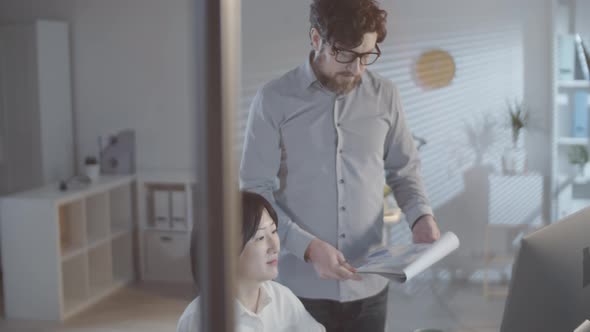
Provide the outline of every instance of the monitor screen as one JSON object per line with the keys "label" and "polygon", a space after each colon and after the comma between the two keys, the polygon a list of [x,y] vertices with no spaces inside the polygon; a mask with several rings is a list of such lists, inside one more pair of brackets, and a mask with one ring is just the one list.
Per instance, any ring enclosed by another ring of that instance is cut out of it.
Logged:
{"label": "monitor screen", "polygon": [[555,223],[547,226],[523,238],[515,263],[501,328],[501,332],[530,331],[544,332],[572,331],[590,317],[590,208],[586,208]]}

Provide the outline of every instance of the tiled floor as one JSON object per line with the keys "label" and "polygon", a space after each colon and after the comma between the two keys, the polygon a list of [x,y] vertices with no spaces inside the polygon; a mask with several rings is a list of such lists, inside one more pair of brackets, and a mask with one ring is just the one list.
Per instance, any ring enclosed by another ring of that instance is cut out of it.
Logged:
{"label": "tiled floor", "polygon": [[[418,280],[406,286],[391,285],[388,310],[388,332],[411,332],[418,328],[437,328],[447,332],[487,332],[498,331],[504,303],[504,298],[486,300],[482,295],[481,285],[465,282],[458,282]],[[40,322],[5,320],[0,320],[0,331],[55,332],[109,332],[113,331],[130,332],[146,332],[155,331],[162,332],[175,331],[176,321],[190,300],[192,289],[188,286],[153,284],[141,284],[124,289],[63,324]]]}

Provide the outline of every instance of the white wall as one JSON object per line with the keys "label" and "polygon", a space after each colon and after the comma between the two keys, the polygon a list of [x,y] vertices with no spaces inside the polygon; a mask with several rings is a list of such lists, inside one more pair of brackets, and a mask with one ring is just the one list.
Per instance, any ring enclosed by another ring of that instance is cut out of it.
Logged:
{"label": "white wall", "polygon": [[64,20],[71,24],[73,103],[76,128],[77,162],[81,162],[86,155],[98,153],[98,136],[109,135],[126,128],[136,129],[137,139],[137,167],[144,169],[186,169],[194,167],[193,146],[194,123],[191,102],[191,70],[190,0],[172,0],[168,1],[152,0],[7,0],[0,3],[0,24],[29,22],[36,18],[50,18]]}
{"label": "white wall", "polygon": [[588,19],[588,13],[590,13],[590,0],[575,0],[576,12],[575,17],[575,22],[576,30],[581,36],[585,43],[586,47],[590,48],[590,19]]}
{"label": "white wall", "polygon": [[97,137],[127,128],[135,128],[137,137],[137,166],[144,169],[187,169],[193,166],[194,145],[192,139],[194,124],[192,115],[190,82],[193,75],[191,70],[190,13],[187,0],[162,1],[158,0],[76,0],[74,8],[73,41],[77,127],[79,158],[97,151]]}

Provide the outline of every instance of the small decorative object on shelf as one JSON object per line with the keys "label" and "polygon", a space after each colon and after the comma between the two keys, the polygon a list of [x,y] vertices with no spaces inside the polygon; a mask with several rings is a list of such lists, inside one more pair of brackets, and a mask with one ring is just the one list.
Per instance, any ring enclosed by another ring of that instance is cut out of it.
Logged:
{"label": "small decorative object on shelf", "polygon": [[95,182],[99,179],[100,173],[100,169],[97,158],[93,156],[89,156],[85,158],[85,175],[89,178],[91,182]]}
{"label": "small decorative object on shelf", "polygon": [[509,175],[513,175],[526,173],[526,154],[525,149],[519,146],[521,132],[527,127],[529,112],[526,106],[523,102],[516,101],[512,103],[507,101],[507,108],[509,116],[509,123],[511,128],[512,138],[512,147],[507,147],[504,153],[502,162],[504,174]]}
{"label": "small decorative object on shelf", "polygon": [[582,145],[574,145],[570,147],[568,153],[568,157],[570,164],[574,165],[576,169],[576,175],[581,177],[585,176],[584,172],[585,166],[588,161],[588,152],[586,146]]}

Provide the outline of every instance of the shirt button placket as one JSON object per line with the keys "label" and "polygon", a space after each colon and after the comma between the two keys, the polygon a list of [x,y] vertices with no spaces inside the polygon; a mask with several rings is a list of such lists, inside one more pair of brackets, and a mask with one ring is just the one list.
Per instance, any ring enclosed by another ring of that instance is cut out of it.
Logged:
{"label": "shirt button placket", "polygon": [[345,238],[344,232],[342,228],[343,220],[345,217],[346,210],[344,194],[344,182],[342,171],[343,145],[342,122],[341,116],[342,112],[341,107],[343,97],[336,97],[334,103],[334,118],[336,129],[337,141],[336,152],[337,150],[336,159],[336,169],[337,191],[338,214],[337,219],[338,248],[340,248],[342,243]]}

